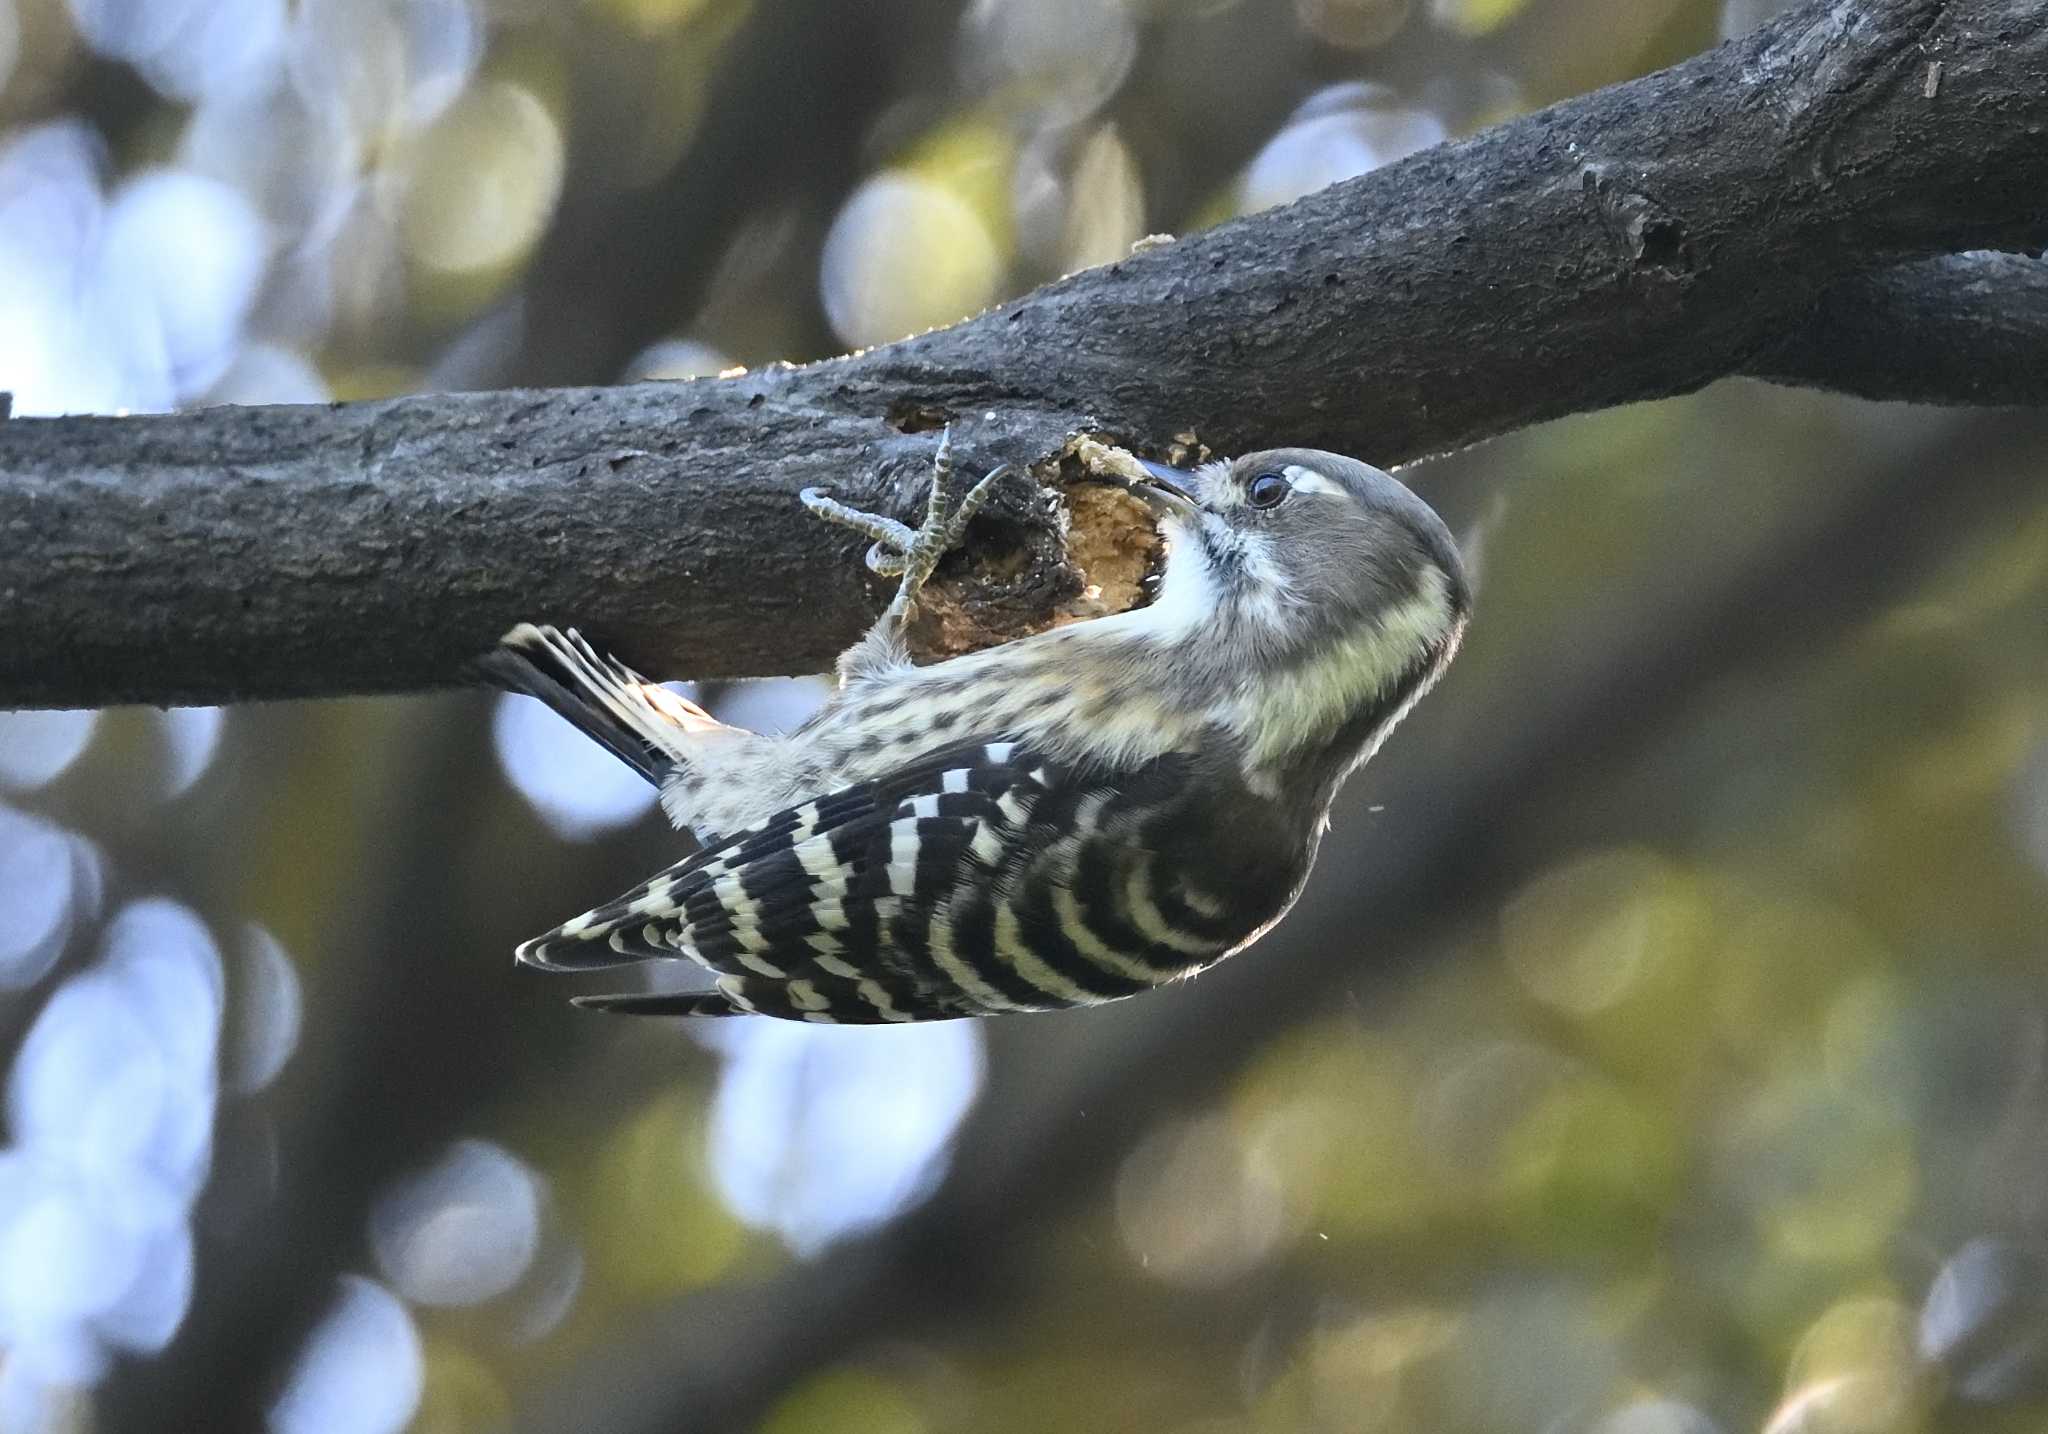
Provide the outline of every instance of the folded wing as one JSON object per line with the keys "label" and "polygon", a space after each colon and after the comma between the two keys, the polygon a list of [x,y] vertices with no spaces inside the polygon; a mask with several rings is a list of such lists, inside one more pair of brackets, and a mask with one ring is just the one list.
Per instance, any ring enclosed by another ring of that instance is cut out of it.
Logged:
{"label": "folded wing", "polygon": [[1170,906],[1133,923],[1129,901],[1160,879],[1143,834],[1186,777],[1164,758],[1142,782],[1120,781],[1114,790],[1084,771],[1063,768],[1016,742],[968,743],[931,754],[888,775],[786,809],[756,828],[732,834],[618,898],[521,947],[520,960],[552,970],[584,970],[655,958],[688,958],[716,975],[714,992],[584,998],[584,1004],[643,1014],[718,1015],[750,1012],[823,1022],[898,1022],[1085,1004],[1127,996],[1206,965],[1236,942],[1239,923]]}

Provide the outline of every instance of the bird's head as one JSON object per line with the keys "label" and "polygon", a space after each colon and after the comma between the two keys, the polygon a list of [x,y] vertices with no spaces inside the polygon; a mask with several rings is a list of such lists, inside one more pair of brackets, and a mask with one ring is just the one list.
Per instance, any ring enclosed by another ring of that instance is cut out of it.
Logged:
{"label": "bird's head", "polygon": [[1355,459],[1313,449],[1275,449],[1184,471],[1147,463],[1153,479],[1139,490],[1159,512],[1168,550],[1156,621],[1201,623],[1213,638],[1218,624],[1267,660],[1317,651],[1372,627],[1428,646],[1454,642],[1469,609],[1469,588],[1455,542],[1436,512],[1391,475]]}
{"label": "bird's head", "polygon": [[1208,686],[1217,718],[1240,731],[1251,764],[1273,770],[1311,769],[1337,777],[1367,756],[1446,668],[1463,635],[1471,593],[1454,539],[1431,508],[1388,474],[1351,458],[1312,449],[1276,449],[1185,471],[1147,464],[1152,479],[1137,489],[1159,512],[1168,552],[1158,597],[1128,619],[1148,643],[1169,647],[1177,676]]}

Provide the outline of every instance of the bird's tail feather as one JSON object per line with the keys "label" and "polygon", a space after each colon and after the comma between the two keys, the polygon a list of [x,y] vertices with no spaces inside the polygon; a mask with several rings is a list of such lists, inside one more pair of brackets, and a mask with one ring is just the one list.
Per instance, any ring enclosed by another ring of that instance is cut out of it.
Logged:
{"label": "bird's tail feather", "polygon": [[690,759],[693,739],[708,732],[730,730],[696,705],[595,648],[575,631],[523,623],[508,631],[481,666],[504,687],[538,698],[657,787],[670,772]]}

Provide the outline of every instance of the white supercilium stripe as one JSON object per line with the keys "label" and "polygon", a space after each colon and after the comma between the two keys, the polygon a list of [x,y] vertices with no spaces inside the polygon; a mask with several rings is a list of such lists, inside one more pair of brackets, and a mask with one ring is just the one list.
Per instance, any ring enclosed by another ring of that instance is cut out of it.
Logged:
{"label": "white supercilium stripe", "polygon": [[1348,498],[1348,493],[1340,486],[1333,483],[1316,470],[1300,465],[1288,465],[1281,471],[1296,492],[1302,494],[1334,494]]}

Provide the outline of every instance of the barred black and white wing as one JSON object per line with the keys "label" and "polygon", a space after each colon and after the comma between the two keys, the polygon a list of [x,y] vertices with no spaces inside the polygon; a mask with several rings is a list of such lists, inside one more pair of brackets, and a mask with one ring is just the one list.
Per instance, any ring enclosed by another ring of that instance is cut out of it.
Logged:
{"label": "barred black and white wing", "polygon": [[1166,756],[1108,782],[1100,773],[1050,762],[1019,743],[987,741],[940,751],[892,773],[786,809],[755,829],[734,834],[609,903],[520,948],[520,959],[552,970],[581,970],[658,957],[688,957],[715,974],[712,993],[587,998],[585,1004],[650,1014],[719,1015],[748,1012],[821,1022],[896,1022],[1064,1007],[1118,999],[1200,970],[1247,940],[1283,911],[1306,870],[1267,870],[1255,855],[1236,881],[1212,859],[1249,835],[1256,845],[1262,821],[1217,809],[1213,782],[1193,781],[1192,756]]}

